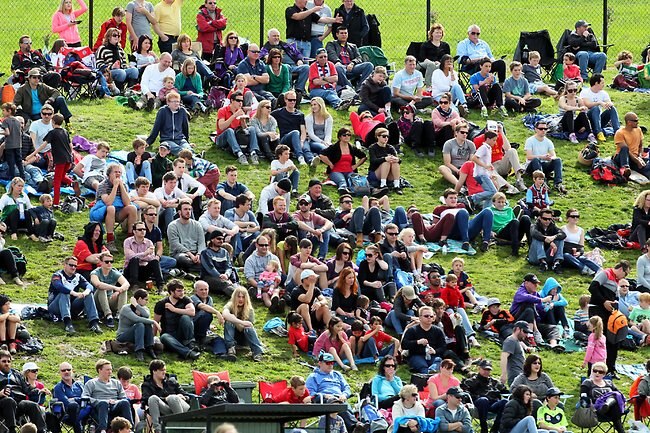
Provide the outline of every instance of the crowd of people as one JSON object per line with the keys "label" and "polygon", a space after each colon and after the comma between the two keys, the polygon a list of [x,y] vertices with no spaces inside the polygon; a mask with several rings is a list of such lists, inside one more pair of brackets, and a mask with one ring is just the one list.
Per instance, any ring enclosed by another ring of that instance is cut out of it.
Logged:
{"label": "crowd of people", "polygon": [[[12,62],[11,81],[17,88],[13,103],[2,104],[6,192],[0,199],[0,267],[21,287],[24,270],[4,244],[6,231],[14,242],[24,231],[31,240],[47,244],[63,237],[56,229],[63,185],[95,196],[88,223],[48,285],[47,312],[71,335],[78,332],[73,320],[83,317],[92,333],[114,328],[117,342],[131,344],[136,362],[152,358],[141,390],[131,383],[131,369],[122,366],[113,380],[110,361],[97,360],[97,377],[82,385],[74,381],[71,363],[60,364],[61,382],[50,392],[37,380],[38,366],[28,361],[20,372],[11,368],[20,320],[7,296],[0,295],[0,371],[21,393],[0,392],[0,417],[11,433],[22,415],[41,433],[65,421],[78,433],[89,416],[100,433],[132,428],[145,407],[156,433],[160,432],[160,415],[189,411],[191,397],[166,370],[157,342],[168,352],[193,361],[208,353],[234,363],[247,345],[254,363],[266,360],[255,306],[286,318],[288,345],[294,356],[310,355],[319,364],[306,379],[295,375],[277,403],[346,402],[352,391],[343,373],[370,362],[378,368],[370,390],[398,428],[431,432],[434,417],[440,432],[472,432],[468,402],[472,401],[482,432],[566,431],[568,423],[559,391],[535,350],[564,351],[563,340],[574,337],[585,342],[589,378],[580,386],[588,405],[617,389],[612,383],[620,340],[605,338],[607,323],[616,310],[628,318],[630,326],[624,336],[640,346],[650,345],[650,239],[650,190],[643,191],[635,201],[631,236],[645,249],[637,262],[636,287],[631,287],[627,260],[603,269],[601,257],[586,250],[579,209],[567,209],[563,227],[549,194],[566,194],[562,161],[548,135],[549,121],[538,120],[520,155],[510,141],[501,122],[491,121],[470,141],[469,109],[478,109],[482,117],[534,111],[542,102],[538,95],[557,96],[562,126],[570,141],[605,142],[605,127],[615,130],[615,165],[628,178],[632,169],[647,174],[638,115],[626,112],[622,127],[601,73],[608,58],[596,48],[587,22],[577,21],[564,60],[565,83],[559,93],[542,79],[539,53],[530,52],[527,65],[495,58],[476,24],[457,46],[458,72],[441,24],[433,25],[418,57],[407,56],[389,85],[387,69],[364,61],[359,51],[370,31],[364,10],[348,0],[333,12],[322,0],[298,0],[286,10],[286,43],[277,28],[269,29],[267,43],[242,45],[214,0],[205,0],[196,17],[200,52],[181,27],[181,0],[132,1],[103,24],[94,48],[101,95],[110,98],[128,92],[126,106],[157,111],[148,137],[136,139],[125,161],[113,158],[110,145],[102,141],[83,159],[75,158],[70,138],[72,113],[58,88],[66,87],[63,58],[81,45],[77,24],[87,8],[83,0],[63,0],[52,20],[52,31],[59,35],[48,60],[33,48],[30,36],[22,36]],[[513,257],[527,244],[527,261],[544,273],[572,268],[592,279],[571,325],[561,285],[555,278],[526,274],[506,310],[498,298],[480,295],[464,259],[456,256],[448,273],[439,265],[425,262],[430,249],[486,252],[496,244],[509,246]],[[442,149],[441,177],[450,184],[432,212],[391,204],[391,195],[403,195],[402,143],[422,158]],[[190,140],[190,119],[209,112],[208,98],[218,84],[229,88],[216,112],[215,146],[236,156],[237,164],[223,167],[199,154]],[[238,166],[259,163],[270,161],[269,182],[257,195],[238,179]],[[239,400],[227,381],[212,377],[198,399],[203,406]],[[501,345],[500,378],[492,377],[492,362],[475,355],[482,336]],[[366,428],[350,409],[321,420],[342,432]],[[417,387],[400,379],[395,370],[400,362],[427,378],[428,397],[420,400]],[[336,127],[327,106],[346,112],[354,101],[361,104],[350,116],[351,127]],[[608,403],[597,415],[623,433],[619,406]],[[53,395],[64,406],[63,418],[40,408],[43,395]],[[326,182],[337,188],[337,204],[323,192]],[[309,165],[308,190],[300,191],[300,178]],[[506,195],[526,194],[516,206],[509,206]],[[40,193],[39,206],[32,205],[27,186]],[[467,95],[460,85],[459,73],[469,74]],[[150,312],[147,298],[156,293],[162,296]],[[631,57],[616,64],[631,74]],[[320,164],[325,166],[326,181],[315,176]],[[360,177],[370,185],[359,194]],[[298,106],[309,99],[307,116]],[[159,55],[153,51],[153,36],[157,36]],[[140,94],[127,91],[139,82]],[[183,280],[193,281],[191,295]],[[127,41],[134,60],[126,57]],[[157,151],[146,150],[159,140]]]}

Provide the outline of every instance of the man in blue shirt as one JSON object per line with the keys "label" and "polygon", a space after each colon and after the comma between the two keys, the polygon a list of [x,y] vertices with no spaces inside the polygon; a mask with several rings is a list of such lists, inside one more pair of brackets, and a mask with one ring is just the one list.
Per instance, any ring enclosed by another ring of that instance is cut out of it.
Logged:
{"label": "man in blue shirt", "polygon": [[226,181],[219,183],[216,189],[216,198],[218,198],[221,203],[221,214],[225,215],[226,211],[234,207],[236,198],[238,195],[243,194],[250,198],[250,200],[254,200],[254,195],[247,186],[241,183],[237,182],[238,172],[237,166],[230,165],[225,168],[226,174]]}
{"label": "man in blue shirt", "polygon": [[247,86],[255,95],[258,101],[265,100],[269,100],[274,106],[275,97],[269,92],[264,89],[264,85],[269,82],[269,75],[266,71],[265,63],[260,60],[260,47],[256,44],[250,44],[248,49],[247,56],[237,67],[237,73],[246,75],[247,82]]}
{"label": "man in blue shirt", "polygon": [[481,31],[478,25],[473,24],[468,27],[468,37],[457,44],[457,54],[462,71],[472,74],[478,71],[480,61],[484,58],[489,58],[492,62],[492,71],[498,74],[499,82],[503,83],[506,78],[506,63],[501,59],[495,59],[491,51],[489,44],[483,40],[479,38]]}
{"label": "man in blue shirt", "polygon": [[54,386],[53,393],[54,398],[63,405],[64,411],[64,415],[62,419],[64,423],[72,425],[74,433],[82,433],[82,421],[92,409],[89,405],[80,409],[80,401],[83,389],[82,382],[74,381],[73,368],[69,362],[64,362],[59,365],[59,373],[61,377],[61,381]]}

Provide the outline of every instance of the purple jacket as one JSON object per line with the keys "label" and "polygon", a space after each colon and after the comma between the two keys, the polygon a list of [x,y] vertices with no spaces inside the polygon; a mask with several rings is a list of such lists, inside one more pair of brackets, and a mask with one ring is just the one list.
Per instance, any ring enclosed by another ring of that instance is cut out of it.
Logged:
{"label": "purple jacket", "polygon": [[[518,313],[519,309],[526,304],[537,304],[541,303],[541,298],[538,292],[532,294],[527,291],[525,287],[525,283],[522,283],[515,293],[514,298],[512,304],[510,308],[510,313],[514,316]],[[535,313],[538,317],[538,313],[535,307]]]}

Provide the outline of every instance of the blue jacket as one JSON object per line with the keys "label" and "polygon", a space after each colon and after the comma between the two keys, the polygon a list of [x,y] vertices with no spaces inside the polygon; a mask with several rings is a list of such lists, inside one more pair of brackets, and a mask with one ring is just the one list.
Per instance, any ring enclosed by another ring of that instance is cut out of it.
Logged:
{"label": "blue jacket", "polygon": [[[553,277],[549,277],[545,282],[543,287],[540,293],[541,299],[549,295],[551,290],[555,288],[557,289],[556,299],[552,301],[554,307],[566,307],[568,304],[567,300],[561,295],[562,287]],[[546,303],[541,303],[536,305],[537,312],[543,319],[545,315],[550,309],[550,304]]]}
{"label": "blue jacket", "polygon": [[[388,398],[398,395],[403,385],[401,379],[396,375],[392,381],[388,381],[385,376],[378,374],[373,378],[371,385],[371,393],[377,397],[380,402]],[[390,385],[392,387],[393,393],[389,395],[387,394],[381,393],[382,388],[385,383]]]}
{"label": "blue jacket", "polygon": [[81,274],[76,273],[69,277],[62,269],[53,274],[49,288],[48,295],[48,305],[53,301],[58,294],[69,294],[73,291],[89,289],[94,292],[93,287]]}
{"label": "blue jacket", "polygon": [[400,425],[405,424],[408,420],[413,419],[417,421],[419,428],[419,432],[424,433],[432,433],[436,432],[440,423],[440,419],[434,419],[421,417],[417,416],[410,415],[408,416],[404,416],[393,420],[393,433],[397,433]]}
{"label": "blue jacket", "polygon": [[317,367],[308,377],[306,381],[306,386],[311,396],[327,394],[336,395],[345,395],[348,399],[351,395],[351,390],[349,385],[341,373],[337,371],[333,371],[329,374],[322,371]]}
{"label": "blue jacket", "polygon": [[146,141],[148,144],[152,144],[160,134],[160,142],[167,141],[181,141],[182,139],[189,140],[189,121],[187,111],[181,107],[177,112],[173,112],[168,106],[163,106],[158,112],[151,132]]}
{"label": "blue jacket", "polygon": [[70,386],[61,381],[54,386],[53,393],[54,398],[63,403],[64,407],[67,408],[70,403],[74,402],[78,403],[81,397],[83,389],[82,383],[76,381]]}

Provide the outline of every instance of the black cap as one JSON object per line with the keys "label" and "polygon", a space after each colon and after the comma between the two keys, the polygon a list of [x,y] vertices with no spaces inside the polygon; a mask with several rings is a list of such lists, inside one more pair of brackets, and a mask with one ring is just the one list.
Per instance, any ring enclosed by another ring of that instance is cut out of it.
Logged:
{"label": "black cap", "polygon": [[465,394],[462,390],[461,388],[455,386],[450,388],[449,388],[446,393],[447,395],[451,395],[457,398],[462,398]]}
{"label": "black cap", "polygon": [[526,333],[528,334],[532,332],[529,329],[529,323],[523,320],[521,320],[516,322],[515,321],[514,327],[515,329],[518,328],[522,330]]}
{"label": "black cap", "polygon": [[586,20],[580,20],[575,23],[575,28],[582,27],[586,27],[590,26],[590,22],[589,24]]}
{"label": "black cap", "polygon": [[225,238],[225,234],[222,230],[218,229],[216,229],[209,233],[208,237],[208,241],[216,238],[219,237]]}
{"label": "black cap", "polygon": [[546,397],[558,396],[563,394],[558,387],[551,387],[547,390],[546,395]]}
{"label": "black cap", "polygon": [[492,364],[489,360],[485,359],[483,359],[478,363],[478,367],[484,369],[491,370],[493,369]]}
{"label": "black cap", "polygon": [[318,179],[317,179],[314,178],[309,181],[308,186],[310,188],[316,185],[321,185],[322,187],[322,182]]}
{"label": "black cap", "polygon": [[283,179],[277,182],[277,186],[283,190],[287,192],[291,191],[292,187],[292,184],[290,180],[286,178]]}
{"label": "black cap", "polygon": [[540,282],[540,281],[536,275],[532,273],[531,273],[524,275],[524,281],[527,282],[531,282],[537,284],[541,283]]}

